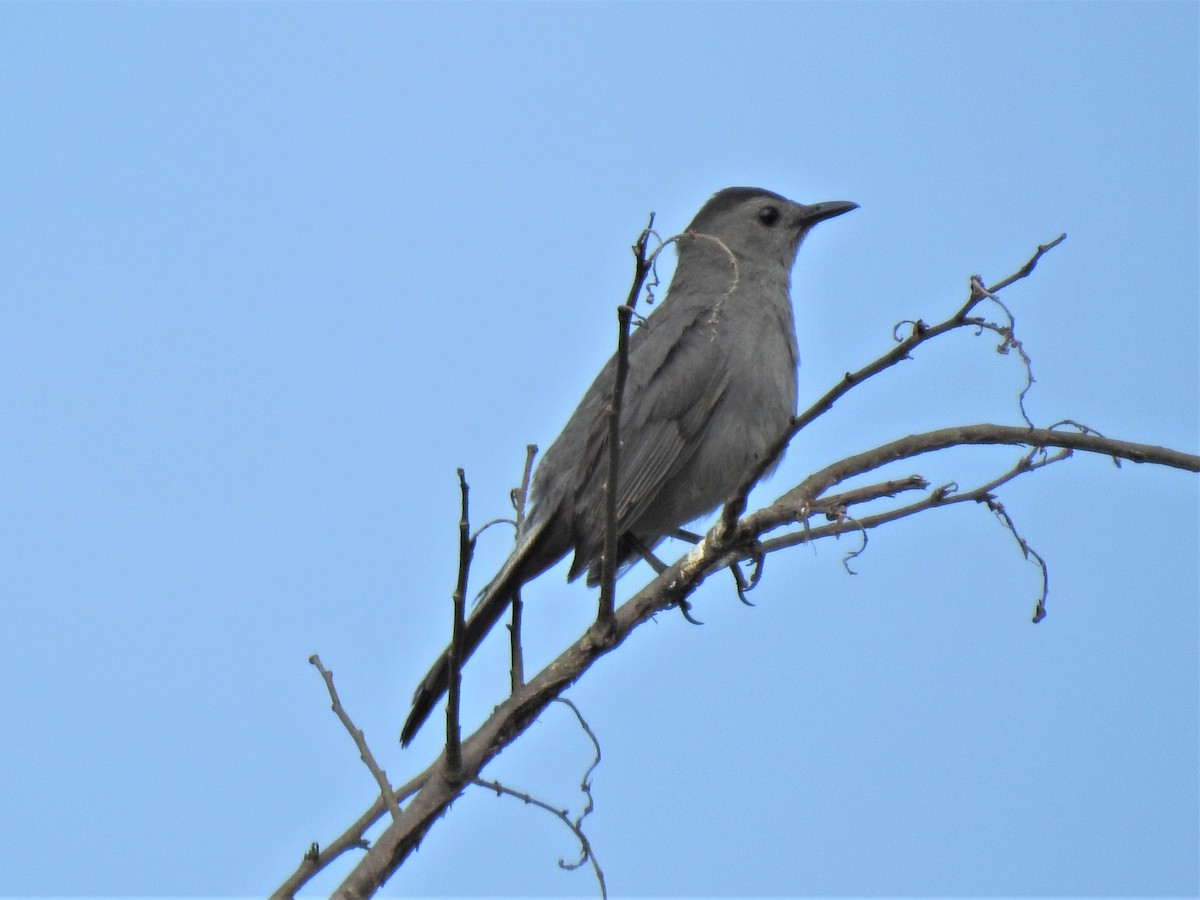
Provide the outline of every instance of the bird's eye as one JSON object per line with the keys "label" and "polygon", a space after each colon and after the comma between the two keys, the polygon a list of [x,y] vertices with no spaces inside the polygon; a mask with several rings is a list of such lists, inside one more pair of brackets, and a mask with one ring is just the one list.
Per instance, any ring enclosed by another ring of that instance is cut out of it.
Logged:
{"label": "bird's eye", "polygon": [[766,206],[759,210],[758,217],[764,225],[770,227],[775,225],[780,220],[780,214],[779,209],[773,206]]}

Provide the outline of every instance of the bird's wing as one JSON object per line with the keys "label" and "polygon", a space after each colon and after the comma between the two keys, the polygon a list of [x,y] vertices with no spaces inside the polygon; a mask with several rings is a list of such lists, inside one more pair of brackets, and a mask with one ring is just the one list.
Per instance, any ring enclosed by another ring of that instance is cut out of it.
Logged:
{"label": "bird's wing", "polygon": [[[720,364],[721,347],[708,311],[701,309],[685,320],[663,323],[669,326],[630,348],[630,370],[623,398],[621,422],[622,451],[617,501],[618,534],[632,530],[663,490],[682,471],[696,451],[707,424],[723,398],[731,377],[730,367]],[[602,549],[604,492],[602,486],[607,477],[608,419],[602,413],[594,417],[584,454],[588,476],[576,489],[576,552],[570,574],[572,578],[596,562]],[[711,352],[695,352],[713,341]]]}
{"label": "bird's wing", "polygon": [[[721,403],[730,382],[730,373],[721,366],[691,373],[687,389],[671,391],[671,372],[661,373],[668,383],[666,392],[645,400],[635,395],[623,411],[622,452],[617,504],[618,520],[623,529],[634,527],[661,492],[685,468],[697,449],[711,417]],[[690,373],[679,372],[674,375],[687,377]]]}

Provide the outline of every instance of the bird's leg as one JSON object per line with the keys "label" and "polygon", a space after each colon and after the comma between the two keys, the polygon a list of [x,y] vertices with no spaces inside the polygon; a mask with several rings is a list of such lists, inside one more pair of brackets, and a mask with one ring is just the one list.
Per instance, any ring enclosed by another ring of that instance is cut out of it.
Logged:
{"label": "bird's leg", "polygon": [[[651,552],[651,548],[634,535],[627,535],[626,539],[629,543],[629,547],[637,553],[659,574],[669,568]],[[691,604],[685,599],[680,598],[677,605],[684,618],[689,622],[696,625],[701,625],[704,623],[690,615]],[[694,543],[698,543],[701,538],[693,533],[680,529],[675,529],[666,536],[674,537]]]}
{"label": "bird's leg", "polygon": [[628,549],[638,554],[654,570],[656,574],[660,574],[669,567],[654,555],[650,546],[634,535],[626,534],[625,539]]}
{"label": "bird's leg", "polygon": [[[742,572],[738,562],[730,564],[729,568],[734,577],[739,600],[750,607],[756,605],[747,599],[746,593],[756,587],[761,579],[765,556],[757,541],[749,553],[749,557],[754,566],[753,571],[748,581]],[[666,535],[693,544],[697,544],[702,540],[702,536],[682,528],[676,528]],[[653,558],[648,552],[638,548],[640,553],[649,561],[653,559],[652,566],[656,563],[661,566],[661,562]],[[656,568],[659,573],[663,570]]]}

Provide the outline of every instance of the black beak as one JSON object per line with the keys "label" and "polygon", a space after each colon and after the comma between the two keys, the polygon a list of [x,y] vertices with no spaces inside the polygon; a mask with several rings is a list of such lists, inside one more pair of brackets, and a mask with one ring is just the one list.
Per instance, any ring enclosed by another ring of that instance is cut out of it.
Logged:
{"label": "black beak", "polygon": [[803,206],[800,211],[798,224],[806,229],[821,221],[838,216],[855,209],[859,208],[859,204],[849,201],[827,201],[814,204]]}

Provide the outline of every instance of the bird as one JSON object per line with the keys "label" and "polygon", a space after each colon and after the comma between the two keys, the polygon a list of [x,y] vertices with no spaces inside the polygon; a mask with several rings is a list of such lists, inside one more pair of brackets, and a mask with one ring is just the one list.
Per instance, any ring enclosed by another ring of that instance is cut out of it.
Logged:
{"label": "bird", "polygon": [[[665,297],[630,335],[619,431],[620,450],[617,489],[617,568],[630,565],[687,523],[712,511],[731,497],[790,428],[796,411],[798,351],[790,292],[791,273],[800,243],[814,225],[859,207],[849,200],[801,204],[759,187],[730,187],[714,193],[674,242],[678,260]],[[521,587],[573,552],[568,581],[587,571],[589,583],[598,583],[605,536],[605,488],[608,464],[608,408],[612,397],[616,355],[604,366],[533,473],[528,510],[507,560],[480,593],[465,623],[462,656],[464,663],[507,609]],[[407,747],[449,686],[449,646],[418,685],[400,738]]]}

